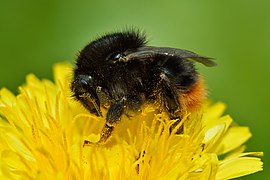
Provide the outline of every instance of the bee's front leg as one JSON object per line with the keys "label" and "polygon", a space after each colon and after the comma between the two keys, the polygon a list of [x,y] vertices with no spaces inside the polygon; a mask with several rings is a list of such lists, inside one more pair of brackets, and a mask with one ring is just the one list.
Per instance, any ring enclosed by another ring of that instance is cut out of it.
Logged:
{"label": "bee's front leg", "polygon": [[100,140],[97,142],[100,143],[105,143],[111,135],[113,131],[115,125],[119,122],[124,111],[125,104],[126,100],[126,97],[122,97],[121,99],[117,101],[113,104],[110,107],[107,113],[106,118],[106,122],[102,130]]}
{"label": "bee's front leg", "polygon": [[[111,135],[113,131],[115,125],[119,122],[124,111],[125,104],[126,100],[126,97],[122,97],[121,99],[117,101],[113,104],[110,107],[107,113],[106,118],[106,122],[101,132],[100,139],[97,143],[100,144],[105,143]],[[86,140],[84,143],[84,147],[85,145],[94,144]]]}
{"label": "bee's front leg", "polygon": [[105,143],[111,135],[113,131],[115,125],[119,122],[124,111],[125,104],[126,100],[126,97],[122,97],[122,98],[112,105],[110,107],[107,113],[106,118],[106,122],[102,130],[100,139],[98,143]]}

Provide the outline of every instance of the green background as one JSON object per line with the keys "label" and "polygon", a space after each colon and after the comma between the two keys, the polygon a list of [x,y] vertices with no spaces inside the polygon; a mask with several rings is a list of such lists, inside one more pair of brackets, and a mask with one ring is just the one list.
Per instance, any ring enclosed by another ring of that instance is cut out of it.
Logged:
{"label": "green background", "polygon": [[254,135],[248,143],[248,151],[264,151],[264,172],[248,176],[240,179],[270,179],[270,158],[269,154],[270,144],[270,117],[270,86],[269,82],[270,72],[270,1],[264,0],[234,0],[218,1],[204,0],[146,1],[93,1],[79,0],[75,1],[37,0],[1,0],[0,7],[0,85],[17,92],[17,87],[23,83],[26,74],[33,72],[41,78],[52,78],[52,66],[55,62],[66,61],[73,62],[79,50],[98,35],[132,25],[144,29],[149,36],[150,44],[155,45],[177,47],[191,50],[200,54],[216,58],[218,66],[214,68],[209,68],[198,65],[198,69],[205,76],[210,92],[211,100],[225,102],[228,106],[227,111],[239,124],[249,126]]}

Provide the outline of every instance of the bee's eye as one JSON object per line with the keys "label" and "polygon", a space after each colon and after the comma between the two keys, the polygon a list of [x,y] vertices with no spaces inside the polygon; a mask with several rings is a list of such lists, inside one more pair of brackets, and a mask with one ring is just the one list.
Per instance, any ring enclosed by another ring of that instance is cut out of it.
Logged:
{"label": "bee's eye", "polygon": [[84,93],[86,92],[89,87],[89,84],[86,80],[82,79],[79,81],[79,83],[81,87],[81,92]]}
{"label": "bee's eye", "polygon": [[125,55],[120,52],[115,52],[111,54],[110,54],[107,59],[108,60],[117,60],[123,57],[125,57],[123,56]]}
{"label": "bee's eye", "polygon": [[77,88],[77,92],[80,94],[84,94],[88,92],[91,87],[92,83],[93,84],[92,80],[93,81],[91,76],[87,75],[79,75],[76,79],[77,85],[78,83]]}

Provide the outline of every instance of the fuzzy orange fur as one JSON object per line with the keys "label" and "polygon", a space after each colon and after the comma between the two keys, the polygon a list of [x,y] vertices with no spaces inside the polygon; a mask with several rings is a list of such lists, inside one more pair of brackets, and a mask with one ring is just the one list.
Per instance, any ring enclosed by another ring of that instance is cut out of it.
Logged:
{"label": "fuzzy orange fur", "polygon": [[203,78],[200,75],[197,81],[187,92],[181,93],[180,94],[179,101],[180,99],[181,114],[187,113],[189,112],[193,112],[197,110],[201,107],[203,101],[206,99],[207,95]]}

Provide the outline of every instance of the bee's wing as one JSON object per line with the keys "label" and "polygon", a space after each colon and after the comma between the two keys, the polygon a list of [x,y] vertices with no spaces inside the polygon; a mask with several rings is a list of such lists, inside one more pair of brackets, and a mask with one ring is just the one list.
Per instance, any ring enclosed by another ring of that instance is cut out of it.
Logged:
{"label": "bee's wing", "polygon": [[187,50],[172,48],[164,47],[160,47],[146,46],[137,49],[136,52],[129,54],[122,60],[125,61],[125,62],[136,59],[149,60],[147,59],[151,60],[155,55],[175,56],[189,60],[192,60],[203,64],[206,66],[211,67],[216,65],[212,58],[207,57],[199,55],[193,52]]}

